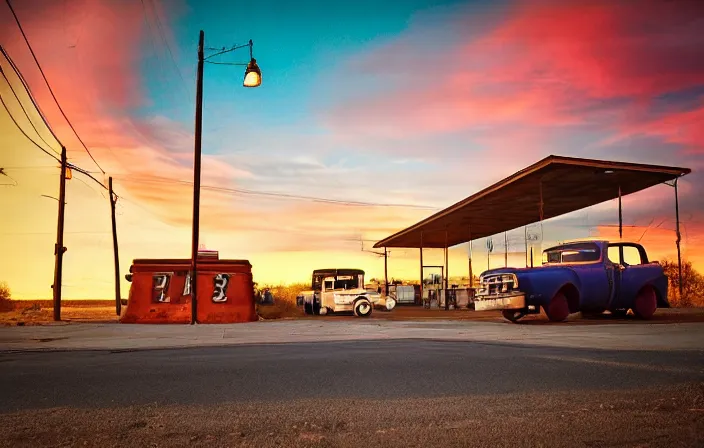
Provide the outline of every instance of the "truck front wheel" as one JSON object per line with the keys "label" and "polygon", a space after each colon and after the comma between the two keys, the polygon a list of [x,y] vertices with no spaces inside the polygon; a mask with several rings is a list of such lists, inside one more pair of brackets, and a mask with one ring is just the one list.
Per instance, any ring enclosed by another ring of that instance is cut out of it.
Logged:
{"label": "truck front wheel", "polygon": [[358,317],[367,317],[371,315],[372,311],[372,304],[368,299],[364,298],[360,298],[355,301],[353,309],[354,311],[354,315]]}
{"label": "truck front wheel", "polygon": [[569,307],[567,299],[562,292],[558,292],[551,300],[549,304],[544,309],[550,321],[555,322],[562,322],[566,320],[569,314]]}
{"label": "truck front wheel", "polygon": [[510,309],[503,309],[502,312],[503,317],[513,323],[517,323],[519,320],[525,316],[525,312],[521,311],[522,310]]}

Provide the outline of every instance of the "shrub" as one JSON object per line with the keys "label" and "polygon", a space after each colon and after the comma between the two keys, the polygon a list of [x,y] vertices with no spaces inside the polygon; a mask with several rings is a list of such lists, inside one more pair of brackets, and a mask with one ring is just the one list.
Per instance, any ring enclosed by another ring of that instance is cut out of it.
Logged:
{"label": "shrub", "polygon": [[671,305],[675,307],[699,307],[704,306],[704,276],[695,270],[690,261],[683,260],[682,265],[682,279],[683,289],[681,298],[679,292],[679,268],[676,260],[665,260],[661,263],[669,282],[669,296]]}
{"label": "shrub", "polygon": [[0,311],[4,312],[11,311],[14,309],[11,299],[11,292],[8,285],[4,282],[0,282]]}
{"label": "shrub", "polygon": [[296,298],[299,293],[304,290],[310,289],[310,285],[303,283],[295,283],[288,285],[265,285],[261,286],[261,292],[267,287],[273,295],[274,305],[257,305],[257,311],[260,316],[266,319],[273,319],[285,317],[303,316],[302,310],[296,306]]}

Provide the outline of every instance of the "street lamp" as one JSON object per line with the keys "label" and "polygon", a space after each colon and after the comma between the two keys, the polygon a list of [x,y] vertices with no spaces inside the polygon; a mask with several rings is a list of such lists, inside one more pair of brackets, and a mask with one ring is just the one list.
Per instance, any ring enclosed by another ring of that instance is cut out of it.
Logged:
{"label": "street lamp", "polygon": [[[247,44],[228,48],[223,48],[205,58],[204,53],[204,31],[201,30],[199,35],[198,56],[196,102],[195,131],[194,168],[193,213],[192,237],[191,275],[190,290],[192,299],[191,316],[191,324],[195,324],[197,313],[197,263],[199,232],[199,215],[201,168],[202,120],[203,78],[203,70],[205,62],[222,65],[246,65],[243,83],[243,87],[257,87],[261,85],[261,71],[252,54],[253,43],[251,39]],[[231,52],[244,47],[249,47],[250,53],[250,61],[246,64],[208,61],[209,59],[219,55]]]}

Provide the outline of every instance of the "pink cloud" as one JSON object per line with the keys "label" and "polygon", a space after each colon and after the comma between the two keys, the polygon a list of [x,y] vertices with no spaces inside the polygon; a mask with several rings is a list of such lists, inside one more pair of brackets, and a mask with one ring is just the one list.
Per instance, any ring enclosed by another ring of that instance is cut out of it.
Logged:
{"label": "pink cloud", "polygon": [[[374,50],[367,56],[358,57],[344,68],[369,79],[375,72],[386,88],[365,86],[348,99],[332,106],[326,118],[329,125],[335,132],[391,139],[430,136],[449,132],[468,131],[501,136],[539,128],[545,133],[558,128],[600,125],[603,131],[616,129],[620,120],[630,116],[648,100],[661,94],[704,84],[704,38],[698,30],[704,23],[704,9],[695,2],[564,2],[546,1],[518,1],[502,11],[504,17],[490,16],[493,25],[481,24],[482,34],[458,32],[463,41],[444,43],[430,54],[417,48],[422,30],[410,29],[406,35]],[[471,9],[445,26],[472,30],[486,15],[475,17]],[[603,101],[624,101],[630,104],[608,104]],[[496,147],[508,152],[508,146]]]}
{"label": "pink cloud", "polygon": [[465,56],[475,55],[479,51],[493,50],[504,56],[504,63],[488,74],[500,81],[532,79],[561,83],[586,91],[590,96],[604,98],[628,96],[652,96],[702,83],[704,70],[704,38],[699,30],[704,20],[704,8],[696,2],[667,2],[651,1],[629,2],[590,1],[564,2],[551,0],[539,2],[519,1],[507,21],[487,37],[467,46]]}

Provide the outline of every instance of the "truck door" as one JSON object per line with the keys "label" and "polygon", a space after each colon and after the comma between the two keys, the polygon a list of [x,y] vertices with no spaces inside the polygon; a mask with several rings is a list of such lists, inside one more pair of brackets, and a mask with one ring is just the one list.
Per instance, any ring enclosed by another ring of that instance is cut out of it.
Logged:
{"label": "truck door", "polygon": [[334,295],[335,283],[336,277],[326,277],[323,279],[321,291],[320,296],[320,302],[318,305],[319,309],[322,307],[329,307],[334,308]]}
{"label": "truck door", "polygon": [[642,247],[627,243],[615,244],[614,247],[618,247],[620,258],[620,283],[616,301],[617,308],[630,308],[633,304],[634,299],[647,278],[648,264],[647,254],[642,249]]}
{"label": "truck door", "polygon": [[610,244],[608,248],[608,256],[609,260],[606,264],[611,279],[611,289],[608,308],[612,310],[616,309],[620,309],[625,307],[622,297],[623,297],[622,289],[624,272],[626,268],[622,262],[621,249],[620,245],[616,244]]}

